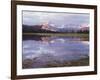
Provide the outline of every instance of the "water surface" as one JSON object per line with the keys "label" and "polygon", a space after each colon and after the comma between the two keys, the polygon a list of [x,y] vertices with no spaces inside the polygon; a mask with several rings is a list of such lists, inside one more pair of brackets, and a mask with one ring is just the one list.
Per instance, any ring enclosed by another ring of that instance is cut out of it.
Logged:
{"label": "water surface", "polygon": [[[53,67],[58,66],[56,67],[63,66],[67,66],[69,61],[71,65],[71,66],[75,66],[71,64],[74,61],[76,61],[76,62],[74,62],[74,65],[78,61],[80,61],[80,63],[83,61],[82,59],[88,59],[89,53],[89,40],[88,42],[87,38],[73,37],[58,37],[54,36],[56,37],[40,36],[24,36],[23,41],[23,55],[22,53],[23,59],[23,68],[40,68],[49,67]],[[86,61],[88,60],[84,60]],[[80,65],[79,63],[78,64]],[[84,66],[84,63],[83,64]]]}

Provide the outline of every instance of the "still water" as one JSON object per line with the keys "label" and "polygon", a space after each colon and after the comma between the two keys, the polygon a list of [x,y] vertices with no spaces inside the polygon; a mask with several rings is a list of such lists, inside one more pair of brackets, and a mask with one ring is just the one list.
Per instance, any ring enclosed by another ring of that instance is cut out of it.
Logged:
{"label": "still water", "polygon": [[27,36],[24,36],[23,41],[23,55],[22,53],[23,59],[23,68],[39,68],[48,67],[48,65],[49,63],[53,65],[53,64],[60,66],[57,64],[64,64],[64,62],[73,61],[83,59],[87,57],[88,55],[89,57],[89,40],[88,42],[87,38],[73,37],[58,37],[54,36],[56,37],[39,36],[32,36],[27,38]]}

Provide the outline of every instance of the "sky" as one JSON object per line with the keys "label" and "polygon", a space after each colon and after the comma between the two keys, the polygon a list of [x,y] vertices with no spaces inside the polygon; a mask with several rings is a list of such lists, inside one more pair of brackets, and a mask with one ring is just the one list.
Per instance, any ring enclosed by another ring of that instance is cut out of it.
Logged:
{"label": "sky", "polygon": [[89,20],[90,22],[89,18],[90,20],[90,15],[87,13],[71,13],[65,12],[67,13],[61,12],[42,12],[36,11],[38,12],[34,11],[23,11],[22,14],[23,18],[22,16],[23,22],[23,24],[26,25],[38,25],[42,24],[46,22],[57,28],[64,28],[68,26],[72,26],[79,27],[79,25],[89,25]]}

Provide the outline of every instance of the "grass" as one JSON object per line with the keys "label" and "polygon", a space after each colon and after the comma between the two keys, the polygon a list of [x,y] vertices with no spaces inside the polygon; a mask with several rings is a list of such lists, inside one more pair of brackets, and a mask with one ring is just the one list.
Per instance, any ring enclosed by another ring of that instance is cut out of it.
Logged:
{"label": "grass", "polygon": [[34,35],[47,36],[64,36],[71,37],[69,36],[76,37],[89,37],[89,34],[87,33],[23,33],[23,35]]}
{"label": "grass", "polygon": [[69,67],[73,66],[71,67],[76,66],[88,66],[89,64],[89,58],[84,58],[82,59],[81,59],[73,61],[66,61],[62,63],[59,63],[59,64],[55,62],[49,63],[45,66],[47,67],[66,67],[64,66]]}
{"label": "grass", "polygon": [[33,63],[33,60],[29,59],[26,59],[24,60],[22,65],[24,65],[21,67],[26,68],[31,68]]}
{"label": "grass", "polygon": [[[53,60],[52,62],[48,62],[46,65],[38,67],[39,68],[44,68],[57,67],[68,67],[81,66],[88,66],[89,64],[89,57],[85,57],[87,58],[84,58],[76,60],[69,61],[65,61],[62,63],[58,62],[60,61]],[[27,59],[23,61],[23,67],[24,69],[29,68],[33,68],[32,64],[33,65],[34,64],[35,65],[35,60],[33,59]],[[35,68],[36,68],[37,67],[35,67]]]}

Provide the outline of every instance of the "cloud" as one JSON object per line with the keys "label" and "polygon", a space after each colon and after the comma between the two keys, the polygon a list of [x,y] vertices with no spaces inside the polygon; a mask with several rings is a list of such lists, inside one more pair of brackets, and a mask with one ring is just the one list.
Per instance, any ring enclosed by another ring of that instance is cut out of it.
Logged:
{"label": "cloud", "polygon": [[23,11],[23,24],[30,25],[42,24],[44,22],[49,22],[50,24],[54,24],[55,25],[65,27],[62,25],[71,24],[79,25],[84,24],[89,24],[89,14],[85,14],[79,13],[81,14],[77,13],[78,14],[74,13],[65,13],[61,12],[63,13],[59,12],[61,13],[49,12],[41,12],[27,11]]}

